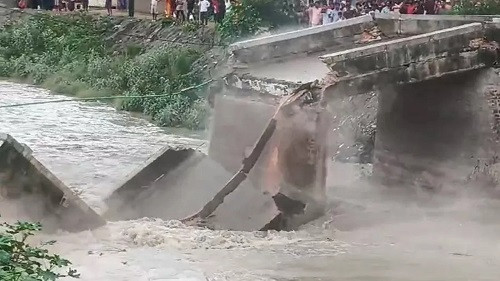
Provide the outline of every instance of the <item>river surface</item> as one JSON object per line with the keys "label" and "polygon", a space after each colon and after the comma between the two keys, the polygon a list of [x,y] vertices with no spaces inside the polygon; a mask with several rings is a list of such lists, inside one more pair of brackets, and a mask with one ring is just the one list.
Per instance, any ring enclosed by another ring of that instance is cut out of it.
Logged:
{"label": "river surface", "polygon": [[[400,200],[388,199],[363,180],[363,166],[347,165],[331,165],[329,172],[329,197],[333,212],[295,232],[255,232],[213,231],[185,226],[176,221],[165,221],[149,218],[109,223],[100,229],[78,233],[59,233],[55,236],[41,238],[58,240],[53,250],[70,259],[85,281],[206,280],[425,280],[497,280],[500,275],[500,250],[499,203],[491,199],[462,197],[443,201],[433,206],[423,206],[408,199]],[[206,150],[207,144],[202,134],[159,128],[142,119],[100,103],[68,102],[20,107],[0,108],[0,131],[11,135],[31,148],[35,156],[88,203],[100,213],[105,209],[103,199],[112,192],[125,176],[164,145],[184,145]],[[0,82],[0,105],[64,98],[37,88],[6,82]]]}

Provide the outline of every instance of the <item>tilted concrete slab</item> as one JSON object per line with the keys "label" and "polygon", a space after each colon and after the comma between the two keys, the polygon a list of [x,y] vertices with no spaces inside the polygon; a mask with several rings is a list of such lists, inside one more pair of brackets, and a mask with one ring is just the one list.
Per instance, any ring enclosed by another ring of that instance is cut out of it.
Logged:
{"label": "tilted concrete slab", "polygon": [[167,146],[159,150],[150,157],[139,167],[127,175],[123,181],[113,193],[105,200],[108,208],[104,215],[108,219],[129,219],[135,217],[134,211],[128,213],[130,203],[137,199],[138,195],[149,188],[153,187],[155,183],[163,178],[170,172],[175,169],[188,159],[198,159],[201,153],[196,151],[192,148],[174,147]]}
{"label": "tilted concrete slab", "polygon": [[[322,212],[324,196],[323,165],[326,155],[326,133],[329,123],[326,111],[320,110],[314,106],[303,105],[303,107],[297,106],[280,112],[277,117],[276,130],[264,149],[254,168],[250,171],[248,178],[260,191],[275,197],[279,209],[287,216],[294,212],[288,206],[303,208],[303,214],[297,214],[286,221],[287,227],[293,228],[314,218],[317,214]],[[235,172],[240,169],[242,160],[251,150],[277,109],[277,99],[266,100],[262,99],[237,97],[238,93],[234,93],[236,97],[229,94],[217,96],[215,104],[215,114],[213,118],[212,135],[209,152],[210,157],[220,163],[230,171]],[[238,192],[247,192],[252,189],[239,187],[231,196],[238,197]],[[261,212],[271,210],[269,218],[274,215],[275,210],[267,206]],[[265,204],[265,200],[254,200],[254,205]],[[306,207],[298,207],[302,204]]]}
{"label": "tilted concrete slab", "polygon": [[[115,220],[122,219],[132,219],[144,217],[153,217],[165,219],[181,219],[191,216],[199,210],[220,191],[233,174],[219,164],[202,153],[191,149],[175,148],[168,147],[161,150],[150,158],[144,165],[131,174],[128,178],[107,200],[109,209],[105,214],[107,218]],[[279,214],[271,196],[252,186],[251,182],[247,180],[235,191],[225,198],[224,203],[205,221],[209,227],[217,229],[246,230],[259,230]],[[243,155],[237,160],[241,161]]]}
{"label": "tilted concrete slab", "polygon": [[42,222],[45,230],[52,231],[56,229],[61,229],[69,231],[79,231],[96,228],[107,223],[72,191],[33,156],[29,148],[21,144],[9,135],[0,134],[0,203],[0,213],[11,211],[9,206],[14,205],[18,208],[21,216],[36,221]]}
{"label": "tilted concrete slab", "polygon": [[[209,148],[209,154],[210,158],[221,164],[225,169],[233,173],[237,172],[241,166],[241,161],[252,148],[256,141],[260,136],[268,122],[275,112],[278,101],[260,99],[256,97],[247,99],[235,97],[230,95],[225,96],[220,95],[216,97],[214,114],[211,126],[211,134]],[[267,146],[262,155],[249,175],[249,179],[257,186],[261,186],[264,184],[260,180],[267,171],[267,157],[272,152]],[[237,92],[233,95],[239,95]]]}

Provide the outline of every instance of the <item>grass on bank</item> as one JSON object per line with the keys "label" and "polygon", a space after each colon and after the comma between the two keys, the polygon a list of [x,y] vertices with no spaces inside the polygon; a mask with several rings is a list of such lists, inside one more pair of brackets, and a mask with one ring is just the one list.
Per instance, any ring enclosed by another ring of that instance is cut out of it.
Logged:
{"label": "grass on bank", "polygon": [[204,100],[198,97],[196,90],[181,94],[171,94],[187,87],[199,84],[203,81],[204,71],[196,62],[203,58],[203,51],[190,46],[183,46],[167,44],[146,49],[133,45],[127,46],[126,51],[120,52],[113,51],[112,42],[107,42],[104,38],[112,33],[114,25],[108,17],[94,17],[82,14],[70,16],[60,16],[45,14],[36,14],[22,21],[0,28],[0,77],[26,81],[63,94],[86,97],[122,95],[132,96],[151,95],[167,95],[159,98],[133,98],[121,100],[118,105],[120,109],[145,113],[161,126],[180,127],[199,129],[203,127],[207,111]]}
{"label": "grass on bank", "polygon": [[39,223],[19,222],[12,224],[4,222],[0,224],[0,280],[5,281],[54,281],[64,277],[78,278],[80,275],[75,269],[68,268],[71,264],[70,260],[65,259],[58,255],[50,253],[44,246],[53,245],[56,241],[50,241],[43,243],[39,246],[29,245],[29,241],[36,233],[41,231],[41,226]]}

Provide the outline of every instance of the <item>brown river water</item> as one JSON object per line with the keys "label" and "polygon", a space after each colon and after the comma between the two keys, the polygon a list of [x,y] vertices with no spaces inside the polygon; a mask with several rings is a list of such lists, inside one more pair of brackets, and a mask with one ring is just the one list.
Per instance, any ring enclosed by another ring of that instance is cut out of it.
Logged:
{"label": "brown river water", "polygon": [[[61,233],[41,239],[55,239],[59,242],[52,249],[70,259],[85,281],[199,280],[439,280],[499,280],[500,272],[500,205],[496,200],[464,195],[453,198],[432,198],[432,204],[421,204],[421,200],[388,197],[376,187],[367,183],[363,174],[371,167],[348,164],[332,164],[329,171],[328,190],[331,209],[326,216],[294,232],[255,232],[215,231],[185,226],[176,221],[165,221],[149,218],[130,221],[112,222],[97,230],[78,233]],[[67,102],[23,107],[0,108],[0,132],[8,133],[31,148],[35,156],[97,211],[102,212],[106,207],[102,200],[113,191],[124,176],[136,168],[153,153],[165,145],[185,145],[207,150],[207,141],[202,138],[206,134],[159,128],[142,119],[100,103]],[[62,97],[34,87],[6,82],[0,82],[0,105],[57,99]]]}

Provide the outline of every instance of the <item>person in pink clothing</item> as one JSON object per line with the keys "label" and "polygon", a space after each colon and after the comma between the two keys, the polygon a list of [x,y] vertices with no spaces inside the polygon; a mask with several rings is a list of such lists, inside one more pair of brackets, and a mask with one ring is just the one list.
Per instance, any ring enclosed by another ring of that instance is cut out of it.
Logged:
{"label": "person in pink clothing", "polygon": [[317,26],[322,24],[322,14],[321,12],[322,10],[320,6],[320,2],[318,0],[313,6],[309,8],[309,13],[310,19],[309,17],[310,26]]}
{"label": "person in pink clothing", "polygon": [[219,1],[217,0],[212,0],[211,3],[212,1],[211,5],[212,3],[214,17],[214,21],[217,21],[219,14],[218,16],[219,12]]}

